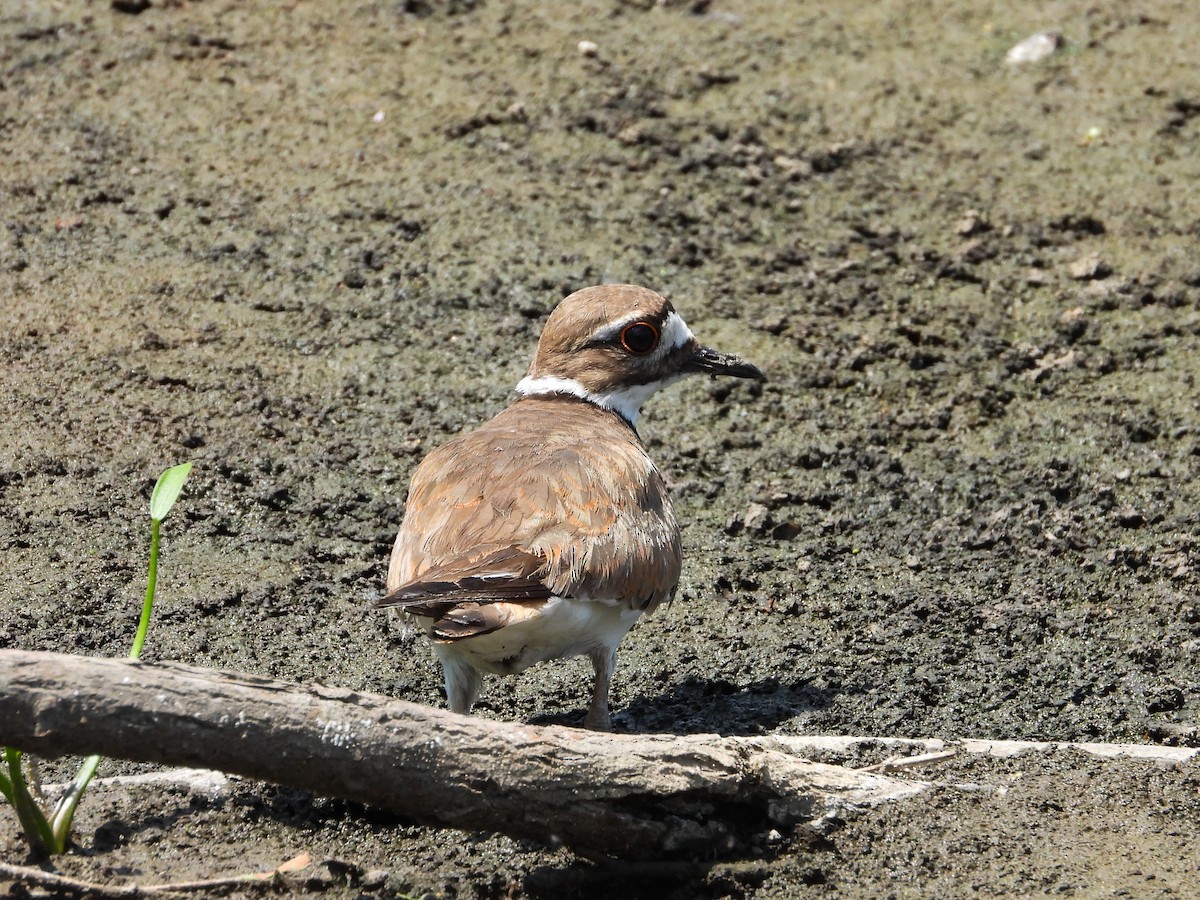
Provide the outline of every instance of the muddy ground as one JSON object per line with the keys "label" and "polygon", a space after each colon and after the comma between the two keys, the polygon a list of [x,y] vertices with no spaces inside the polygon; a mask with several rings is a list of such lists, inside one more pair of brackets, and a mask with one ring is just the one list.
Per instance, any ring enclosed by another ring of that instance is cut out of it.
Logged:
{"label": "muddy ground", "polygon": [[[442,702],[439,674],[423,642],[365,606],[380,591],[410,472],[426,450],[501,410],[527,364],[544,315],[570,290],[606,280],[640,282],[668,294],[702,339],[755,360],[770,376],[764,386],[693,381],[651,401],[642,434],[673,487],[688,554],[679,598],[625,640],[615,690],[617,730],[1099,740],[1197,746],[1200,720],[1200,352],[1200,63],[1200,20],[1190,0],[834,3],[606,0],[567,5],[463,0],[255,3],[223,0],[8,0],[0,9],[0,355],[0,646],[124,655],[141,605],[150,485],[167,464],[196,461],[186,495],[167,524],[160,599],[146,655]],[[247,782],[214,797],[185,788],[103,790],[84,804],[75,849],[57,870],[108,885],[261,871],[306,850],[322,861],[292,889],[331,895],[756,897],[982,895],[1175,896],[1200,895],[1200,763],[1107,762],[1061,753],[1003,761],[960,759],[917,775],[976,785],[865,813],[826,835],[785,834],[756,858],[658,882],[501,837],[428,831],[377,811]],[[488,685],[480,715],[565,724],[580,722],[588,697],[587,666],[575,660]],[[1050,27],[1065,39],[1049,59],[1012,67],[1004,55],[1020,38]],[[12,815],[0,810],[0,860],[25,860]]]}

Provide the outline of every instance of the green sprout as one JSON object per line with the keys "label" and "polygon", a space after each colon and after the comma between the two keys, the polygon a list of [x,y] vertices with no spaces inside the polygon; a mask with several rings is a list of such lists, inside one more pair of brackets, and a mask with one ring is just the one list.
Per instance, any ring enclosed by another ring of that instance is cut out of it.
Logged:
{"label": "green sprout", "polygon": [[[95,773],[101,759],[99,755],[88,756],[82,763],[69,789],[58,801],[49,815],[44,810],[39,786],[35,782],[32,789],[24,773],[21,751],[11,748],[3,748],[3,763],[8,767],[7,775],[0,767],[0,792],[14,809],[31,848],[39,855],[53,855],[65,852],[77,806]],[[193,464],[189,462],[168,468],[157,480],[150,499],[151,541],[147,587],[141,615],[129,658],[140,659],[152,612],[156,588],[161,524],[179,497]]]}
{"label": "green sprout", "polygon": [[158,556],[161,524],[179,497],[193,464],[189,462],[171,467],[162,473],[153,489],[150,502],[151,530],[151,542],[147,588],[139,624],[129,656],[132,660],[140,659],[152,611],[157,580]]}

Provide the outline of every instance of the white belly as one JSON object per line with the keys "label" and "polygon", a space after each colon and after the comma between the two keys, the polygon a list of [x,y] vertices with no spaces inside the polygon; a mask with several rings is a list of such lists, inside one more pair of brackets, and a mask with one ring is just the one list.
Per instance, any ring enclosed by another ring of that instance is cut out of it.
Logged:
{"label": "white belly", "polygon": [[619,604],[568,598],[552,597],[538,613],[524,620],[506,625],[496,631],[455,641],[435,642],[435,651],[440,658],[468,664],[479,671],[502,675],[519,673],[537,662],[591,653],[597,650],[613,651],[642,613]]}

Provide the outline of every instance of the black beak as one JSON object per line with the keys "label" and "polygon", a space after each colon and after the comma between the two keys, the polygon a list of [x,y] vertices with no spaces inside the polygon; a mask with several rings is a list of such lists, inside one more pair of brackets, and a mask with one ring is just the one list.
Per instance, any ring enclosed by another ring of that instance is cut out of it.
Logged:
{"label": "black beak", "polygon": [[723,353],[710,348],[697,345],[687,359],[683,371],[690,373],[699,373],[765,380],[764,374],[755,366],[732,354]]}

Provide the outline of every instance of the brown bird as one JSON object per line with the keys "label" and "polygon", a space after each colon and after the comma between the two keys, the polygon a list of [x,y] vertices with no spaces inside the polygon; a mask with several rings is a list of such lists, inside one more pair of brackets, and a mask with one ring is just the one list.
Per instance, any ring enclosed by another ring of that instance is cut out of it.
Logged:
{"label": "brown bird", "polygon": [[760,369],[736,357],[701,346],[668,301],[649,289],[631,285],[605,285],[582,289],[563,300],[546,321],[529,374],[517,384],[518,400],[477,430],[456,437],[427,456],[412,477],[403,523],[394,545],[382,607],[396,607],[422,620],[443,669],[449,708],[468,714],[477,700],[484,673],[511,675],[541,661],[585,654],[592,660],[596,678],[586,726],[600,731],[610,729],[608,697],[618,643],[639,617],[674,596],[681,570],[680,533],[664,483],[635,430],[640,407],[654,392],[692,373],[761,379]]}

